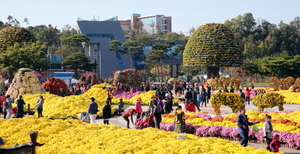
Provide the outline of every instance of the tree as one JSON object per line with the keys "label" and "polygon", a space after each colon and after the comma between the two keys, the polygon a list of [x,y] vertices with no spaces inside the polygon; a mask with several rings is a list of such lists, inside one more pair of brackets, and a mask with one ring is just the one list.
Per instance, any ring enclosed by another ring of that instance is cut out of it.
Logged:
{"label": "tree", "polygon": [[131,68],[135,69],[133,68],[135,68],[134,63],[134,55],[141,47],[137,41],[133,40],[129,40],[122,44],[123,48],[124,47],[125,54],[130,55],[131,57]]}
{"label": "tree", "polygon": [[10,77],[10,81],[12,80],[14,72],[20,68],[29,68],[41,72],[49,68],[49,61],[45,55],[45,45],[40,42],[33,43],[31,42],[25,42],[27,43],[19,44],[21,43],[16,43],[12,46],[7,47],[6,51],[0,54],[0,62],[2,69],[7,70],[9,71]]}
{"label": "tree", "polygon": [[27,42],[35,42],[36,40],[32,33],[26,29],[25,28],[10,26],[5,28],[0,31],[0,52],[4,52],[5,51],[7,47],[12,46],[16,43],[20,43],[21,44]]}
{"label": "tree", "polygon": [[87,37],[83,34],[74,34],[76,35],[72,35],[63,39],[62,38],[62,43],[65,44],[72,46],[74,46],[81,47],[82,45],[82,43],[88,43],[90,39],[90,38]]}
{"label": "tree", "polygon": [[208,78],[219,77],[219,67],[225,66],[236,67],[241,65],[243,61],[243,57],[242,52],[239,46],[239,42],[235,38],[232,32],[223,24],[210,23],[200,26],[190,38],[187,44],[183,53],[183,65],[186,67],[199,67],[206,66],[208,71]]}
{"label": "tree", "polygon": [[74,69],[75,77],[76,78],[78,79],[79,77],[78,70],[81,69],[87,71],[94,71],[92,70],[96,69],[97,64],[93,63],[90,63],[90,60],[83,54],[85,53],[80,52],[76,52],[69,56],[64,58],[63,61],[63,66],[64,66],[69,69]]}
{"label": "tree", "polygon": [[47,25],[39,25],[34,27],[30,26],[29,25],[28,30],[32,32],[36,39],[42,42],[46,43],[46,47],[53,46],[51,45],[59,46],[60,41],[59,38],[59,30],[55,28],[54,29],[51,25],[45,26]]}
{"label": "tree", "polygon": [[148,65],[148,67],[153,68],[157,71],[157,74],[161,75],[161,81],[163,81],[163,66],[162,59],[171,56],[167,53],[175,44],[175,42],[173,41],[167,41],[166,44],[164,44],[156,43],[152,45],[152,49],[147,51],[146,50],[147,54],[145,61],[141,63]]}

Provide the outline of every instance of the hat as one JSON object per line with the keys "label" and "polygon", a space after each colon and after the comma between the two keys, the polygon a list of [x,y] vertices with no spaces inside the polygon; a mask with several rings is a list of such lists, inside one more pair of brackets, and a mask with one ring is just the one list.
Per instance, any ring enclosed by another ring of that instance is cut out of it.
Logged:
{"label": "hat", "polygon": [[166,92],[165,97],[168,97],[170,95],[167,93]]}
{"label": "hat", "polygon": [[140,97],[136,100],[138,101],[142,101],[142,99]]}

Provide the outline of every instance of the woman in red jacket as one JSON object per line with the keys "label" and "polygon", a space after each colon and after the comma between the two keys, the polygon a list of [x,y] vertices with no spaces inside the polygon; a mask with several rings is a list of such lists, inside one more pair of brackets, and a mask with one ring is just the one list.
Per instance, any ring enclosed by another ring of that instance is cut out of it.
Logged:
{"label": "woman in red jacket", "polygon": [[246,104],[248,101],[248,105],[250,105],[250,93],[251,89],[250,91],[248,87],[247,86],[245,94],[245,98]]}

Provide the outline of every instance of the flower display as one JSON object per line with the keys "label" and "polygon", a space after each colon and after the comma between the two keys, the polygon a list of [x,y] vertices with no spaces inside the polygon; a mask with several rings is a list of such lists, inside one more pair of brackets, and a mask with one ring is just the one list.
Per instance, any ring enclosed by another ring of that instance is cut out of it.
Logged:
{"label": "flower display", "polygon": [[8,120],[0,119],[0,124],[1,130],[0,135],[6,143],[3,147],[11,147],[17,143],[20,144],[25,143],[30,141],[29,133],[33,131],[38,131],[39,133],[37,141],[41,143],[47,143],[43,146],[36,148],[36,152],[45,154],[62,153],[68,154],[75,153],[110,153],[114,154],[125,153],[177,153],[199,153],[246,154],[254,154],[258,153],[263,154],[271,153],[264,149],[256,149],[252,147],[242,147],[239,143],[217,138],[211,138],[199,137],[189,134],[180,134],[185,138],[182,137],[178,139],[178,134],[174,132],[168,132],[152,128],[146,128],[142,130],[130,129],[123,128],[115,125],[98,125],[85,123],[74,119],[58,120],[60,119],[52,120],[41,118],[27,117],[22,119],[10,119]]}
{"label": "flower display", "polygon": [[48,91],[52,94],[59,95],[59,94],[61,90],[65,90],[67,95],[72,95],[72,93],[68,88],[68,87],[64,81],[58,78],[52,78],[48,79],[46,82],[42,83],[44,84],[42,85],[45,90],[46,88],[46,91]]}
{"label": "flower display", "polygon": [[263,111],[265,107],[266,108],[272,108],[276,106],[278,106],[279,110],[282,111],[284,110],[283,106],[284,102],[284,96],[281,95],[277,93],[272,92],[270,93],[260,94],[255,96],[252,101],[254,105],[258,107],[258,110]]}
{"label": "flower display", "polygon": [[36,76],[32,71],[31,69],[27,68],[20,68],[15,75],[13,80],[8,89],[6,94],[11,96],[12,98],[16,98],[20,95],[29,94],[41,94],[45,92],[45,91],[41,85],[41,84]]}
{"label": "flower display", "polygon": [[128,85],[132,87],[136,87],[140,86],[142,82],[140,73],[136,70],[134,69],[127,69],[123,71],[116,71],[114,74],[114,83],[116,86],[119,81],[121,84]]}
{"label": "flower display", "polygon": [[[234,113],[220,116],[218,116],[203,112],[198,113],[186,113],[190,115],[186,120],[185,132],[188,133],[203,137],[216,137],[229,138],[233,140],[237,140],[240,138],[239,133],[237,127],[236,121],[238,114]],[[300,119],[298,117],[300,111],[294,111],[272,112],[265,112],[252,110],[248,110],[245,115],[248,115],[249,121],[256,122],[262,122],[256,125],[260,128],[258,133],[254,133],[251,128],[249,134],[251,139],[255,140],[258,142],[262,142],[263,138],[263,133],[262,131],[263,123],[267,114],[272,116],[272,122],[275,135],[276,134],[283,135],[283,138],[281,138],[281,141],[286,143],[289,147],[295,149],[300,148],[299,144],[300,138],[298,137],[300,134],[300,128],[298,127]],[[162,130],[170,131],[174,131],[174,126],[172,114],[168,114],[163,116],[162,122],[160,126]],[[200,116],[205,118],[210,120],[205,120],[204,118],[200,118]],[[287,136],[287,138],[284,137]]]}
{"label": "flower display", "polygon": [[214,93],[210,100],[213,107],[217,115],[219,115],[221,113],[220,110],[220,106],[222,105],[229,106],[232,110],[233,112],[237,112],[240,107],[245,106],[244,104],[244,100],[236,94],[232,93],[220,92],[216,93]]}
{"label": "flower display", "polygon": [[282,90],[274,92],[277,93],[283,96],[284,96],[284,102],[288,104],[300,104],[300,93],[291,91],[292,90]]}
{"label": "flower display", "polygon": [[[32,107],[34,107],[40,95],[44,97],[44,103],[43,107],[44,109],[43,114],[45,117],[54,119],[59,118],[66,118],[71,117],[76,118],[78,114],[82,113],[87,111],[87,108],[90,102],[90,98],[93,97],[96,99],[96,103],[98,104],[99,108],[98,116],[102,117],[102,110],[105,103],[107,99],[107,92],[105,89],[106,87],[111,85],[107,83],[103,83],[101,84],[97,84],[95,85],[85,93],[81,95],[72,95],[63,97],[48,93],[44,94],[27,94],[23,95],[24,101]],[[149,91],[145,93],[138,93],[134,96],[129,99],[124,98],[123,100],[124,102],[133,104],[136,102],[137,98],[142,97],[142,104],[149,104],[152,95],[155,95],[155,91]],[[119,98],[113,96],[112,103],[119,103]],[[112,112],[113,114],[116,108],[112,105]]]}

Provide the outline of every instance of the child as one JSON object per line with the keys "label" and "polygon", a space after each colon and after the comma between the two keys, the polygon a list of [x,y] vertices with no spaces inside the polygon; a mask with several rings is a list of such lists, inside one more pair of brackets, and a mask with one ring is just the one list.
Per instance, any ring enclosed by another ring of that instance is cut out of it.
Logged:
{"label": "child", "polygon": [[271,151],[274,152],[279,152],[280,143],[279,139],[279,135],[277,133],[274,137],[274,138],[270,144]]}

